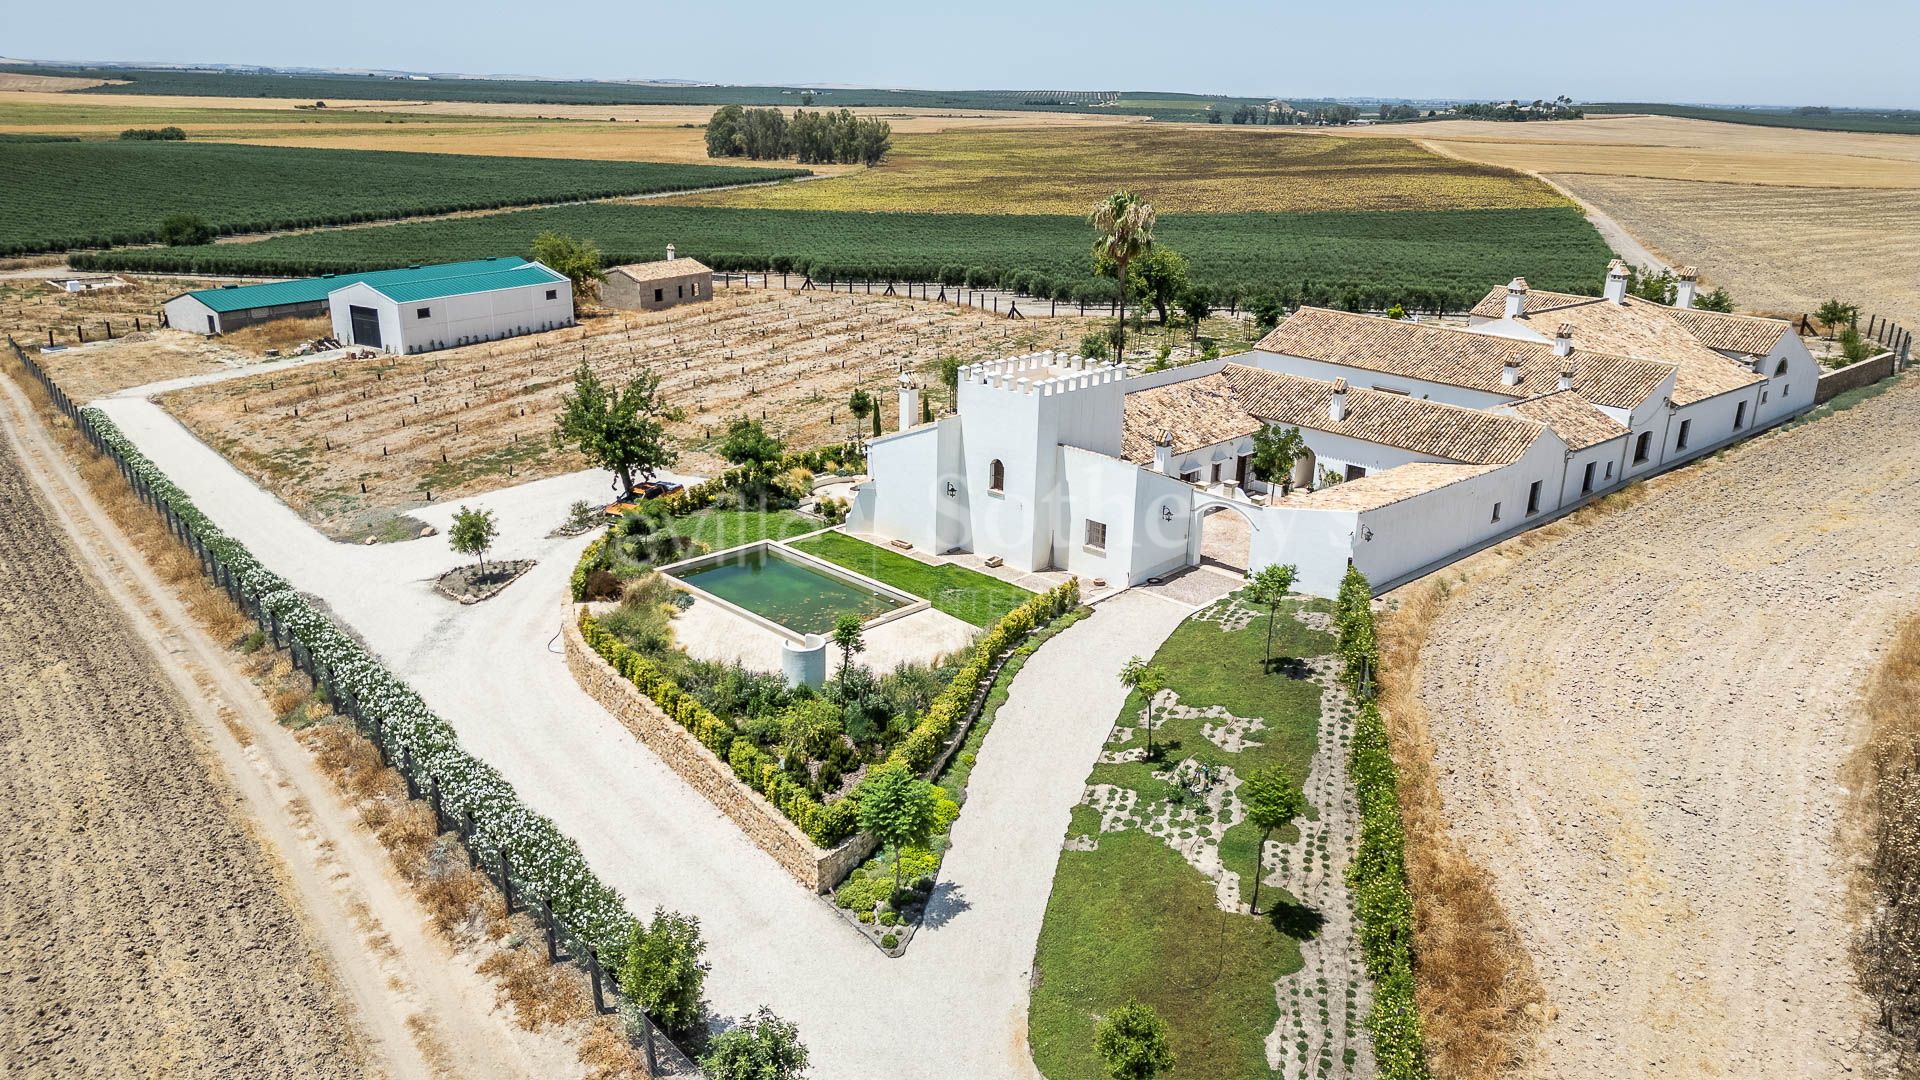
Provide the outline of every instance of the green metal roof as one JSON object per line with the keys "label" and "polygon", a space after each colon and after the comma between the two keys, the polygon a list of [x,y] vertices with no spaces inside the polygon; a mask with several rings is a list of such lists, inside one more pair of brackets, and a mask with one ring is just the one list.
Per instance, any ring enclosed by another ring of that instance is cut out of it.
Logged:
{"label": "green metal roof", "polygon": [[187,293],[213,311],[222,313],[260,308],[322,301],[333,291],[356,282],[365,282],[375,287],[469,277],[529,266],[528,261],[515,255],[485,259],[359,273],[337,274],[288,281],[197,290]]}
{"label": "green metal roof", "polygon": [[525,263],[518,266],[448,277],[394,282],[364,282],[371,288],[392,300],[403,303],[469,294],[519,286],[568,282],[567,278],[539,264]]}

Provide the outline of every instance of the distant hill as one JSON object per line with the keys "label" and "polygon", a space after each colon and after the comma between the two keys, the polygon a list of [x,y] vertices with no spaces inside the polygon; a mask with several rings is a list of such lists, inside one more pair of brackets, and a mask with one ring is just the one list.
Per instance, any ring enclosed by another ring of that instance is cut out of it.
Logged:
{"label": "distant hill", "polygon": [[1582,105],[1589,115],[1608,113],[1641,113],[1753,125],[1851,132],[1920,134],[1920,110],[1881,110],[1830,108],[1756,107],[1713,107],[1644,103],[1598,103]]}

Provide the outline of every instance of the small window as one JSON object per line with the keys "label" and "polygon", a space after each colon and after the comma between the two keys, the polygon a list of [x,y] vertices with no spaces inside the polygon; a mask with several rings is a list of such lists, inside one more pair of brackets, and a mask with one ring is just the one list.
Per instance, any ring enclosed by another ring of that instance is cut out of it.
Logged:
{"label": "small window", "polygon": [[1683,420],[1680,426],[1676,443],[1676,450],[1685,450],[1688,446],[1690,435],[1691,420]]}
{"label": "small window", "polygon": [[417,318],[423,319],[431,317],[431,307],[419,307],[416,312]]}
{"label": "small window", "polygon": [[1104,523],[1088,519],[1085,526],[1085,543],[1087,547],[1104,551],[1106,544],[1107,525]]}
{"label": "small window", "polygon": [[691,296],[697,298],[699,295],[699,284],[696,282],[689,286]]}
{"label": "small window", "polygon": [[1490,521],[1497,524],[1501,519],[1502,504],[1499,502],[1494,502]]}
{"label": "small window", "polygon": [[663,288],[654,288],[654,302],[663,302]]}
{"label": "small window", "polygon": [[1736,412],[1733,424],[1733,430],[1738,431],[1744,428],[1746,421],[1747,403],[1741,402],[1737,404]]}
{"label": "small window", "polygon": [[685,298],[685,285],[676,286],[676,298]]}
{"label": "small window", "polygon": [[1594,487],[1597,462],[1588,462],[1584,469],[1581,493],[1586,494],[1591,493]]}
{"label": "small window", "polygon": [[1789,384],[1783,384],[1782,389],[1784,399],[1790,397],[1791,392],[1791,388]]}
{"label": "small window", "polygon": [[1196,485],[1200,483],[1200,473],[1197,469],[1192,471],[1181,473],[1181,479],[1185,482]]}
{"label": "small window", "polygon": [[1761,402],[1763,404],[1767,403],[1770,398],[1770,391],[1763,389],[1762,393]]}
{"label": "small window", "polygon": [[1777,363],[1774,373],[1775,378],[1784,377],[1788,372],[1788,363],[1784,358]]}
{"label": "small window", "polygon": [[993,492],[1003,492],[1005,483],[1005,471],[1003,462],[999,459],[995,459],[990,462],[989,471],[989,490]]}
{"label": "small window", "polygon": [[1211,465],[1211,481],[1216,484],[1221,482],[1223,478],[1223,467],[1221,463],[1216,462]]}
{"label": "small window", "polygon": [[1606,463],[1604,478],[1609,481],[1613,478],[1614,469],[1613,462],[1610,461]]}
{"label": "small window", "polygon": [[1345,467],[1344,478],[1348,481],[1356,480],[1367,476],[1367,469],[1363,466],[1349,464]]}
{"label": "small window", "polygon": [[1635,451],[1633,460],[1636,465],[1647,462],[1650,457],[1651,432],[1643,432],[1636,441]]}
{"label": "small window", "polygon": [[1539,512],[1542,487],[1542,481],[1535,481],[1530,485],[1526,513],[1530,516]]}
{"label": "small window", "polygon": [[550,289],[545,292],[545,299],[550,301],[557,299],[557,290]]}

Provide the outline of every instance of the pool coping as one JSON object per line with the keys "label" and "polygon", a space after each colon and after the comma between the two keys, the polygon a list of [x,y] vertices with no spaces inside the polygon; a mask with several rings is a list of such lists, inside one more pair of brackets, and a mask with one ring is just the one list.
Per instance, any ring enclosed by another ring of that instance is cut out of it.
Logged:
{"label": "pool coping", "polygon": [[794,644],[805,646],[825,640],[826,634],[807,634],[781,624],[681,579],[675,572],[701,568],[750,549],[764,547],[777,549],[780,555],[825,576],[901,601],[901,605],[862,623],[863,629],[870,629],[932,608],[932,601],[886,584],[776,540],[762,539],[657,567],[658,572],[674,587],[698,597]]}

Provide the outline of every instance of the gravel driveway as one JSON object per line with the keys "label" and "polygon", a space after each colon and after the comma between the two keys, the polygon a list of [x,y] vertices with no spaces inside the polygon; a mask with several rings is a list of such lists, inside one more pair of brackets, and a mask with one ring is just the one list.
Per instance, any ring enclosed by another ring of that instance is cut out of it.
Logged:
{"label": "gravel driveway", "polygon": [[1552,1077],[1830,1077],[1865,1069],[1872,1013],[1847,960],[1846,877],[1855,861],[1838,848],[1846,796],[1840,770],[1864,729],[1858,691],[1894,627],[1920,597],[1920,451],[1912,428],[1920,387],[1912,380],[1845,413],[1739,447],[1727,456],[1654,482],[1648,497],[1530,553],[1455,600],[1436,624],[1421,658],[1420,685],[1439,753],[1442,793],[1468,852],[1488,870],[1535,960],[1557,1017],[1546,1026],[1536,1072]]}

